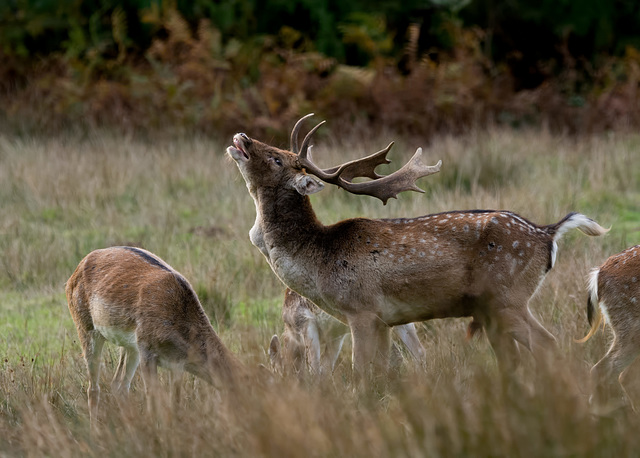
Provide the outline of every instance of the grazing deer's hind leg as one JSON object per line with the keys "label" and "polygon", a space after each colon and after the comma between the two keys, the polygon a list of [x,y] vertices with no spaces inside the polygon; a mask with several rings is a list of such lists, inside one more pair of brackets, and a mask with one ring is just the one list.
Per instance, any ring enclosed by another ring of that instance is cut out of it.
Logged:
{"label": "grazing deer's hind leg", "polygon": [[100,370],[100,359],[105,339],[97,330],[92,330],[87,332],[79,332],[85,358],[89,375],[89,384],[87,389],[90,420],[92,423],[96,418],[100,394],[99,380]]}
{"label": "grazing deer's hind leg", "polygon": [[118,362],[112,381],[111,388],[113,393],[119,392],[121,390],[122,382],[124,375],[125,368],[126,362],[126,351],[124,347],[119,347],[119,353]]}
{"label": "grazing deer's hind leg", "polygon": [[118,365],[112,384],[112,392],[127,393],[129,392],[132,380],[140,361],[139,351],[135,345],[130,347],[120,347],[120,357]]}

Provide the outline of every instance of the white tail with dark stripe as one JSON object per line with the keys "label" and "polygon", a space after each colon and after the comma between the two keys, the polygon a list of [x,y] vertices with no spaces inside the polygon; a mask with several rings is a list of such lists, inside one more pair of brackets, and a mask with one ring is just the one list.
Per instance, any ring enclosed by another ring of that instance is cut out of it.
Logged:
{"label": "white tail with dark stripe", "polygon": [[100,391],[99,382],[100,358],[104,342],[108,341],[122,348],[112,384],[114,392],[128,392],[136,369],[140,363],[146,390],[155,383],[158,366],[172,369],[179,376],[174,378],[178,383],[182,372],[187,371],[211,383],[227,384],[239,373],[240,364],[217,336],[192,287],[184,277],[160,258],[143,249],[130,247],[112,247],[91,252],[80,263],[66,284],[66,293],[69,309],[75,323],[89,373],[88,398],[90,416],[93,422],[96,416]]}

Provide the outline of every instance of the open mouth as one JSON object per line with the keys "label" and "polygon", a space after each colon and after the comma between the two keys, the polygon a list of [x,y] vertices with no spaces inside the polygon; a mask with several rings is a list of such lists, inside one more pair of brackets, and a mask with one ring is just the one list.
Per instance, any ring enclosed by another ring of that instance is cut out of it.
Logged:
{"label": "open mouth", "polygon": [[249,161],[249,156],[246,150],[246,148],[243,142],[246,135],[242,134],[236,134],[233,138],[233,142],[234,146],[227,147],[227,151],[233,159],[241,161]]}

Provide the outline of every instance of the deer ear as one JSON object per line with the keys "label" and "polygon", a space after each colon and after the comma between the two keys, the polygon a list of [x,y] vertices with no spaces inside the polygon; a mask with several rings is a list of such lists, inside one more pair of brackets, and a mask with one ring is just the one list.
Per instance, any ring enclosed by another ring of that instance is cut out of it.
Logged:
{"label": "deer ear", "polygon": [[308,175],[298,175],[294,180],[294,188],[302,195],[307,195],[315,193],[320,191],[324,188],[324,184],[320,181]]}
{"label": "deer ear", "polygon": [[280,351],[280,343],[279,339],[277,335],[273,335],[269,345],[269,356],[273,359],[277,356]]}
{"label": "deer ear", "polygon": [[271,340],[269,345],[268,352],[272,368],[277,371],[282,369],[282,360],[281,345],[278,336],[274,335]]}

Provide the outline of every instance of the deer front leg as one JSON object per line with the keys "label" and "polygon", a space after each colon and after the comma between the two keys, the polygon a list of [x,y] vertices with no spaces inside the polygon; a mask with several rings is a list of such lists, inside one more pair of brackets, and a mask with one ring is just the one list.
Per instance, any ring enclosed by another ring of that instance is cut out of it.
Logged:
{"label": "deer front leg", "polygon": [[384,387],[388,367],[390,343],[390,328],[373,313],[365,313],[348,318],[353,344],[353,352],[352,356],[354,376],[356,384],[367,387]]}

